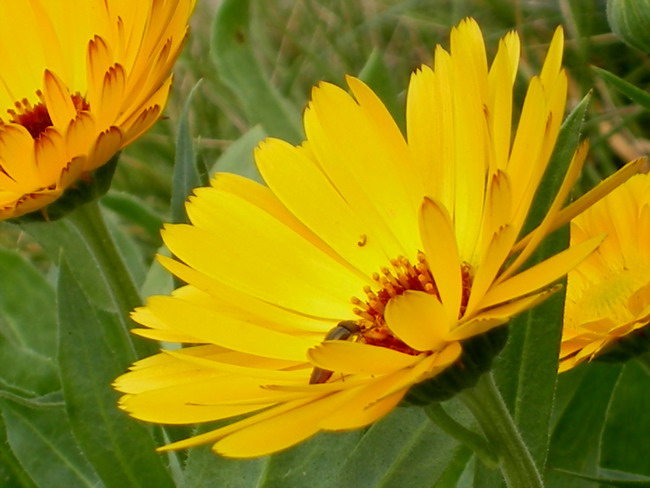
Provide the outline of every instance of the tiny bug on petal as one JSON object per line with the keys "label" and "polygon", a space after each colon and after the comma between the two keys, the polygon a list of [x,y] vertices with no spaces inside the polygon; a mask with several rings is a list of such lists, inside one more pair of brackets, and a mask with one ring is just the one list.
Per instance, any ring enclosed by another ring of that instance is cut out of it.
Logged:
{"label": "tiny bug on petal", "polygon": [[[359,325],[354,321],[347,320],[338,323],[338,325],[328,332],[324,340],[346,340],[353,335],[358,333],[360,329]],[[326,370],[316,367],[315,367],[312,372],[310,379],[309,384],[317,384],[324,383],[332,376],[333,371]]]}

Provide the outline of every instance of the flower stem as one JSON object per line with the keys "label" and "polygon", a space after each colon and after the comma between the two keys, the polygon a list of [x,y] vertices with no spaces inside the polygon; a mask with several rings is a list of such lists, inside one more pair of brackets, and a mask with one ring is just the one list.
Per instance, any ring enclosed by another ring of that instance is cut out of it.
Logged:
{"label": "flower stem", "polygon": [[113,291],[113,304],[117,310],[129,311],[134,307],[141,304],[141,298],[132,276],[127,267],[111,235],[97,200],[84,205],[80,206],[77,210],[69,215],[68,219],[78,234],[79,238],[83,239],[91,250],[101,272],[101,277],[106,280],[107,284]]}
{"label": "flower stem", "polygon": [[439,403],[435,402],[424,407],[424,411],[431,421],[447,434],[472,450],[483,463],[490,468],[494,468],[498,466],[498,461],[491,449],[487,441],[480,435],[468,429],[450,416]]}
{"label": "flower stem", "polygon": [[542,478],[501,396],[495,384],[491,373],[486,373],[480,377],[475,387],[464,391],[459,396],[473,414],[488,440],[497,454],[500,468],[508,487],[513,488],[543,488]]}
{"label": "flower stem", "polygon": [[133,308],[141,304],[141,300],[138,289],[110,232],[97,200],[79,206],[62,219],[51,222],[22,222],[21,227],[41,245],[52,261],[65,260],[88,297],[97,308],[110,311],[117,314],[127,344],[131,344],[131,361],[155,351],[155,346],[144,341],[133,341],[129,329],[131,324],[127,316]]}

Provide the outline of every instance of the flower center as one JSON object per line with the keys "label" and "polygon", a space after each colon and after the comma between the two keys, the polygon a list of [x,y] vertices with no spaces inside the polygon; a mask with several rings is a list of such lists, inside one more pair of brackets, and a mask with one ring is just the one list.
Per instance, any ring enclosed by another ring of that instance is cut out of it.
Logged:
{"label": "flower center", "polygon": [[[35,140],[49,127],[53,125],[49,112],[43,100],[42,92],[39,89],[36,93],[41,101],[33,106],[27,99],[14,103],[14,108],[6,110],[10,116],[10,122],[21,125],[27,130]],[[71,96],[72,101],[77,113],[89,109],[89,105],[83,96],[78,93]],[[4,123],[0,118],[0,126]]]}
{"label": "flower center", "polygon": [[[402,294],[408,290],[413,290],[428,293],[440,299],[435,280],[427,264],[425,253],[419,252],[417,256],[417,264],[411,264],[407,258],[401,256],[391,261],[391,268],[385,267],[372,276],[377,285],[378,291],[374,291],[370,286],[364,288],[365,300],[354,296],[351,301],[355,307],[353,311],[360,318],[357,322],[360,328],[358,335],[360,341],[368,344],[391,349],[411,355],[422,354],[406,344],[394,335],[385,322],[384,313],[386,305],[391,299]],[[459,317],[463,315],[468,301],[472,280],[470,265],[463,265],[461,270],[462,276],[462,296]]]}

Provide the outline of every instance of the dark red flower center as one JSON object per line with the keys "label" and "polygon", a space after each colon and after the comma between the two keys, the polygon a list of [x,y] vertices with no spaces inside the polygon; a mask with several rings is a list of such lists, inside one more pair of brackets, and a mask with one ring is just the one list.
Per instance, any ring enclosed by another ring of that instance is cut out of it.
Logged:
{"label": "dark red flower center", "polygon": [[[42,101],[33,105],[26,99],[21,100],[14,103],[14,108],[7,110],[10,122],[21,125],[26,128],[32,137],[36,139],[49,127],[53,125],[50,115],[46,106]],[[83,96],[76,92],[71,98],[77,113],[89,109],[89,105]],[[42,100],[42,93],[40,90],[35,93]],[[0,119],[0,126],[3,122]]]}
{"label": "dark red flower center", "polygon": [[[440,298],[434,277],[428,267],[424,253],[420,252],[417,257],[417,264],[411,264],[407,258],[401,256],[391,262],[391,268],[385,267],[373,276],[373,280],[377,283],[378,292],[369,287],[364,288],[365,300],[354,297],[351,301],[355,306],[354,313],[360,318],[357,322],[360,328],[359,337],[360,342],[391,349],[408,354],[417,355],[422,352],[413,349],[395,336],[386,325],[384,311],[387,303],[393,298],[402,294],[409,289],[424,292]],[[463,294],[458,317],[462,316],[468,302],[472,279],[470,272],[470,268],[467,264],[461,269]]]}

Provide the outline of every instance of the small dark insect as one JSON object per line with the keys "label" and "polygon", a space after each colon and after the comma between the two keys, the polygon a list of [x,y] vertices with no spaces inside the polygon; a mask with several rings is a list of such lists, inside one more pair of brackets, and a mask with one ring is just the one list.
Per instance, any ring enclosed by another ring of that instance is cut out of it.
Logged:
{"label": "small dark insect", "polygon": [[[353,335],[358,333],[360,329],[359,325],[354,321],[349,320],[340,322],[326,335],[325,340],[346,340]],[[316,367],[313,370],[310,379],[309,384],[317,384],[324,383],[332,376],[333,372]]]}

